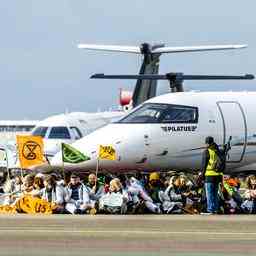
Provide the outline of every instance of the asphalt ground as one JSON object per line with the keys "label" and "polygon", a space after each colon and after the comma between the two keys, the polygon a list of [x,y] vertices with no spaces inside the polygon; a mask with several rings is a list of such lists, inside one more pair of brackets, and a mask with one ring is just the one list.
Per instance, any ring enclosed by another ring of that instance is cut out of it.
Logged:
{"label": "asphalt ground", "polygon": [[190,215],[100,215],[91,216],[53,215],[46,216],[40,215],[25,215],[0,215],[0,255],[60,255],[64,256],[69,255],[114,255],[145,255],[149,256],[154,255],[176,255],[180,256],[223,255],[256,255],[256,217],[252,215],[223,216],[219,215],[210,216]]}

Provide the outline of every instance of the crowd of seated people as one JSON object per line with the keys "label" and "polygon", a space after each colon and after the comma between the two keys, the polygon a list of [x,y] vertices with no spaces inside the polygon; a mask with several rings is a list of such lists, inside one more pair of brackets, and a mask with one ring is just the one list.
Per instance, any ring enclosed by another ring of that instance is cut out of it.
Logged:
{"label": "crowd of seated people", "polygon": [[[14,177],[6,179],[2,187],[1,202],[2,205],[14,205],[21,196],[28,195],[42,199],[54,205],[54,213],[77,214],[144,214],[148,213],[155,214],[184,214],[182,213],[197,214],[206,210],[206,202],[203,182],[198,175],[170,172],[161,173],[157,172],[128,174],[121,174],[96,175],[91,173],[82,178],[74,172],[70,174],[65,174],[65,178],[57,172],[50,174],[28,174],[23,177],[18,173]],[[230,176],[224,176],[223,181],[219,189],[219,213],[224,214],[251,214],[256,213],[256,175],[251,175],[241,178]]]}

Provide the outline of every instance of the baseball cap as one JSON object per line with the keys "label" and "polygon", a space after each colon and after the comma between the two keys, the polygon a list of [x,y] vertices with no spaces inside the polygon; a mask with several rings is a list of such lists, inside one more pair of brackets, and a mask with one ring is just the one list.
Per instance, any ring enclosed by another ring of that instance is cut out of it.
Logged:
{"label": "baseball cap", "polygon": [[210,145],[210,144],[214,143],[214,138],[210,136],[208,136],[207,138],[206,136],[205,143]]}

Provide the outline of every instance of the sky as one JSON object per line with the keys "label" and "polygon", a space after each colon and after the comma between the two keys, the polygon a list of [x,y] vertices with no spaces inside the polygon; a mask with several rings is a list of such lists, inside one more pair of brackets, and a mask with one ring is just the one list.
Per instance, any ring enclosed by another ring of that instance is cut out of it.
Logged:
{"label": "sky", "polygon": [[[121,1],[115,0],[102,1],[98,0],[53,0],[36,1],[32,0],[12,0],[2,2],[0,9],[0,26],[1,30],[0,49],[0,71],[1,101],[0,120],[37,119],[42,119],[54,114],[75,111],[92,112],[117,108],[119,97],[119,88],[133,90],[135,82],[122,80],[92,80],[88,77],[95,73],[116,74],[137,74],[142,60],[141,56],[118,53],[105,53],[82,50],[77,48],[77,44],[81,43],[104,44],[139,45],[144,42],[155,43],[163,43],[167,46],[177,46],[219,44],[248,44],[248,49],[222,52],[174,54],[161,56],[160,73],[173,72],[183,72],[189,74],[219,74],[236,75],[248,73],[256,74],[255,70],[256,58],[256,38],[255,34],[256,20],[255,13],[256,1],[207,0],[179,1],[168,0],[164,1],[138,0]],[[197,90],[255,90],[256,81],[229,81],[199,82],[192,81],[185,84],[186,88]]]}

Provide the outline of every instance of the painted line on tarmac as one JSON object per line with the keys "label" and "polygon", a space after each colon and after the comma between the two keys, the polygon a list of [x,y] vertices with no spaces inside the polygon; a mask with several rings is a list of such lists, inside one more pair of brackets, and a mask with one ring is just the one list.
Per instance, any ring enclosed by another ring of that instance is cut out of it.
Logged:
{"label": "painted line on tarmac", "polygon": [[54,233],[58,232],[65,233],[96,233],[98,234],[103,233],[107,234],[109,233],[126,234],[157,235],[165,234],[176,235],[178,234],[183,235],[221,235],[235,236],[250,235],[256,235],[256,232],[216,232],[196,231],[153,231],[147,230],[149,231],[135,230],[72,230],[52,229],[1,229],[1,226],[0,228],[0,232],[23,232],[50,233]]}

